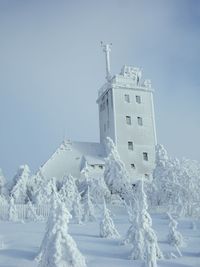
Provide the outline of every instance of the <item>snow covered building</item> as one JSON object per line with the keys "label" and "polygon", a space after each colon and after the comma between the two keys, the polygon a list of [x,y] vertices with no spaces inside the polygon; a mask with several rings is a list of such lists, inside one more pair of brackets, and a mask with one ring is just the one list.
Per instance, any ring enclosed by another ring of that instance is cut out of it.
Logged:
{"label": "snow covered building", "polygon": [[78,142],[64,141],[52,156],[41,168],[42,174],[46,177],[54,177],[61,179],[66,174],[71,174],[78,178],[82,169],[86,163],[92,167],[96,172],[102,172],[104,168],[105,149],[104,144],[105,138],[108,136],[112,138],[132,180],[139,177],[149,179],[155,164],[155,156],[156,134],[154,114],[153,91],[150,80],[142,80],[142,72],[140,68],[128,66],[124,66],[119,74],[111,76],[110,69],[110,45],[102,45],[106,58],[106,83],[99,89],[97,101],[99,110],[100,143]]}

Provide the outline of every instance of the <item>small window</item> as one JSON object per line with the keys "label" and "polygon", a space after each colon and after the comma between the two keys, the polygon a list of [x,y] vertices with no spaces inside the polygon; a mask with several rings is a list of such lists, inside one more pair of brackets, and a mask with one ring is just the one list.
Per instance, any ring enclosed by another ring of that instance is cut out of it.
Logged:
{"label": "small window", "polygon": [[131,125],[131,117],[130,116],[126,116],[126,124]]}
{"label": "small window", "polygon": [[143,125],[143,121],[142,117],[137,117],[138,125],[142,126]]}
{"label": "small window", "polygon": [[135,169],[135,164],[133,162],[131,165],[132,170],[133,169]]}
{"label": "small window", "polygon": [[89,165],[93,168],[95,168],[95,165]]}
{"label": "small window", "polygon": [[144,177],[145,175],[145,179],[149,179],[150,175],[149,177],[149,174],[145,174]]}
{"label": "small window", "polygon": [[147,152],[143,152],[143,159],[146,161],[148,161],[148,153]]}
{"label": "small window", "polygon": [[102,169],[103,169],[103,165],[99,165],[99,168]]}
{"label": "small window", "polygon": [[134,142],[130,141],[128,143],[128,148],[129,150],[133,150],[133,143]]}
{"label": "small window", "polygon": [[140,104],[141,102],[141,96],[137,95],[136,96],[136,102]]}
{"label": "small window", "polygon": [[130,103],[130,96],[127,94],[125,94],[124,97],[125,102]]}

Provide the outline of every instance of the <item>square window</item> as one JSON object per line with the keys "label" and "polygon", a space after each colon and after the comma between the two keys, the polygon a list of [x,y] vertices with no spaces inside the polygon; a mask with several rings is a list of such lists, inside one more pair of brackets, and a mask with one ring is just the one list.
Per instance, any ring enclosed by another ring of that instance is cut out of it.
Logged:
{"label": "square window", "polygon": [[142,126],[143,125],[143,121],[142,117],[137,117],[138,125]]}
{"label": "square window", "polygon": [[130,141],[128,143],[128,148],[129,150],[133,150],[133,143],[134,142]]}
{"label": "square window", "polygon": [[130,96],[127,94],[125,94],[124,97],[125,102],[130,103]]}
{"label": "square window", "polygon": [[133,162],[131,165],[132,170],[133,169],[135,169],[135,164]]}
{"label": "square window", "polygon": [[140,104],[141,104],[141,96],[137,95],[136,96],[136,102]]}
{"label": "square window", "polygon": [[148,153],[147,152],[143,152],[143,159],[146,161],[148,161]]}
{"label": "square window", "polygon": [[126,116],[126,124],[131,125],[131,117],[130,116]]}

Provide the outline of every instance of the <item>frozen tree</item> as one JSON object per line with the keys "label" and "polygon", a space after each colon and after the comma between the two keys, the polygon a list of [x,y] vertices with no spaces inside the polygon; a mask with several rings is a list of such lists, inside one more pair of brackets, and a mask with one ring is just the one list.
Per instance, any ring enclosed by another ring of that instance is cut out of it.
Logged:
{"label": "frozen tree", "polygon": [[66,204],[68,210],[71,211],[73,206],[74,201],[78,194],[78,190],[75,182],[75,178],[71,175],[70,175],[63,177],[63,183],[61,188],[59,192],[61,200]]}
{"label": "frozen tree", "polygon": [[[137,240],[136,241],[138,245],[142,242],[139,241],[141,240],[140,235],[137,235],[138,232],[139,234],[139,228],[138,215],[139,215],[137,211],[138,207],[137,208],[137,203],[134,197],[132,197],[132,203],[131,200],[127,206],[126,201],[125,204],[128,214],[130,225],[130,226],[127,232],[125,237],[122,241],[121,244],[129,244],[133,242],[133,240]],[[135,248],[137,247],[133,245],[134,249]],[[136,256],[137,259],[140,256]],[[134,255],[138,253],[133,253]]]}
{"label": "frozen tree", "polygon": [[[131,216],[132,220],[132,225],[129,229],[129,233],[126,235],[129,237],[128,241],[132,244],[133,248],[131,254],[131,259],[137,260],[135,259],[145,260],[147,266],[156,267],[156,258],[161,258],[163,257],[158,245],[156,234],[152,228],[152,221],[150,216],[147,210],[148,208],[146,199],[146,195],[143,188],[143,181],[137,181],[136,186],[135,195],[132,201],[133,205],[132,206],[134,210],[134,214]],[[131,234],[131,230],[133,231]]]}
{"label": "frozen tree", "polygon": [[28,166],[29,165],[23,165],[21,166],[20,166],[18,171],[14,178],[13,182],[13,186],[10,192],[10,194],[14,199],[16,204],[17,203],[22,204],[26,203],[28,199],[27,190],[27,186],[28,180],[30,176],[30,170]]}
{"label": "frozen tree", "polygon": [[19,220],[18,217],[18,211],[14,201],[14,199],[11,195],[9,206],[8,213],[8,218],[10,221],[17,222]]}
{"label": "frozen tree", "polygon": [[99,175],[100,176],[96,176],[96,178],[94,178],[91,184],[90,189],[91,195],[94,200],[96,204],[102,203],[105,198],[106,201],[110,201],[111,195],[110,191],[107,186],[106,184],[103,176]]}
{"label": "frozen tree", "polygon": [[45,183],[47,184],[48,182],[44,177],[42,173],[42,169],[40,168],[38,172],[34,175],[31,176],[28,183],[28,193],[27,193],[30,200],[34,203],[38,202],[37,201],[38,196],[40,193],[41,188],[45,185]]}
{"label": "frozen tree", "polygon": [[110,190],[108,188],[105,182],[104,177],[103,175],[89,166],[88,167],[87,161],[84,161],[84,165],[81,171],[81,175],[79,180],[78,181],[78,188],[82,195],[83,196],[87,193],[88,185],[90,189],[90,194],[93,200],[95,205],[103,204],[102,203],[103,199],[105,198],[107,201],[110,200],[111,196]]}
{"label": "frozen tree", "polygon": [[39,217],[36,212],[36,208],[35,207],[30,200],[29,200],[27,204],[27,219],[32,221],[36,221],[40,218]]}
{"label": "frozen tree", "polygon": [[53,226],[56,222],[56,215],[55,211],[57,207],[57,204],[60,200],[58,196],[57,192],[53,192],[52,196],[51,197],[51,203],[50,210],[48,218],[46,225],[46,228],[44,237],[42,241],[42,243],[40,247],[39,252],[36,258],[36,261],[41,261],[42,256],[45,252],[46,247],[49,242],[50,242],[52,234],[52,230]]}
{"label": "frozen tree", "polygon": [[83,213],[83,207],[81,201],[81,197],[79,193],[77,193],[75,197],[75,199],[73,203],[72,210],[73,217],[79,225],[80,224],[82,223]]}
{"label": "frozen tree", "polygon": [[110,211],[109,210],[106,206],[105,200],[103,203],[103,217],[100,223],[100,237],[108,238],[113,239],[121,237],[117,230],[112,219],[110,215]]}
{"label": "frozen tree", "polygon": [[181,234],[177,229],[177,225],[178,225],[177,221],[172,217],[170,213],[168,213],[169,221],[170,219],[169,228],[168,241],[170,245],[174,246],[178,254],[178,256],[182,256],[182,255],[179,248],[183,245],[183,238]]}
{"label": "frozen tree", "polygon": [[85,222],[90,221],[94,221],[96,219],[95,215],[94,206],[91,199],[90,193],[89,186],[88,187],[87,192],[83,198],[83,207],[84,211],[83,216],[83,221]]}
{"label": "frozen tree", "polygon": [[76,244],[72,237],[68,233],[68,224],[71,216],[64,203],[58,200],[57,199],[56,205],[54,202],[54,216],[48,220],[48,227],[40,252],[38,267],[86,267],[85,259],[82,255],[78,249]]}
{"label": "frozen tree", "polygon": [[106,183],[112,194],[119,194],[122,198],[126,198],[130,190],[130,184],[128,174],[125,167],[124,163],[121,160],[115,145],[111,138],[107,137],[106,140],[106,148],[108,156],[105,160],[105,165],[104,178]]}
{"label": "frozen tree", "polygon": [[153,174],[153,181],[151,185],[148,185],[149,189],[148,188],[149,193],[148,194],[151,205],[161,205],[168,206],[168,209],[181,216],[188,215],[195,215],[194,216],[198,214],[198,209],[196,203],[200,203],[200,164],[199,162],[186,159],[179,160],[170,158],[167,153],[166,149],[161,145],[157,145],[156,150],[156,167]]}
{"label": "frozen tree", "polygon": [[1,169],[0,170],[0,195],[3,196],[7,196],[6,179],[7,178],[5,178],[3,173]]}
{"label": "frozen tree", "polygon": [[35,199],[35,201],[38,205],[49,204],[51,200],[52,196],[54,192],[57,192],[56,181],[56,177],[55,179],[54,177],[47,181],[43,181],[39,190],[36,194]]}

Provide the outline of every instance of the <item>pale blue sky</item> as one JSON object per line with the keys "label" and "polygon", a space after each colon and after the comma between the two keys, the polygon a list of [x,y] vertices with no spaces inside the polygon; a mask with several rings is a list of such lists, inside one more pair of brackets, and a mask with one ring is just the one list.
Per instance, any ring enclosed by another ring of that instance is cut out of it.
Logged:
{"label": "pale blue sky", "polygon": [[0,166],[7,176],[13,176],[18,166],[25,163],[29,164],[33,172],[46,161],[58,146],[62,139],[64,128],[66,129],[66,136],[74,140],[98,141],[99,137],[98,120],[98,111],[96,101],[97,91],[104,82],[105,72],[104,56],[100,47],[100,40],[113,43],[111,58],[111,69],[113,74],[119,72],[123,64],[127,64],[142,67],[145,78],[150,78],[155,89],[155,106],[158,141],[165,145],[171,155],[179,157],[183,156],[194,159],[200,160],[200,72],[200,0],[155,0],[151,1],[133,0],[90,1],[86,0],[76,1],[59,0],[55,1],[31,0],[0,0],[0,138]]}

